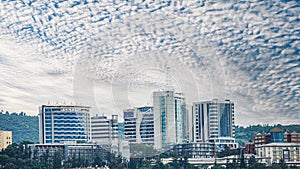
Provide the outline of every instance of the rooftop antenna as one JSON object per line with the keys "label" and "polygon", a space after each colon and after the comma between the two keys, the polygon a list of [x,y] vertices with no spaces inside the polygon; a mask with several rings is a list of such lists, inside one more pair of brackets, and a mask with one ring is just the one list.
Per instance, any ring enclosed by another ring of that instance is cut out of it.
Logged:
{"label": "rooftop antenna", "polygon": [[170,75],[169,70],[170,72],[170,68],[167,64],[166,66],[166,89],[167,91],[172,90],[172,85],[170,84],[172,84]]}

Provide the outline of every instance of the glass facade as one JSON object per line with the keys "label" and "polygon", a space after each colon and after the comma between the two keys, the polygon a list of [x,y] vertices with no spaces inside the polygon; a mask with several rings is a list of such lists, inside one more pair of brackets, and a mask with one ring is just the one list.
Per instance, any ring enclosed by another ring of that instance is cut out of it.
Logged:
{"label": "glass facade", "polygon": [[154,122],[153,107],[145,106],[143,107],[139,107],[137,108],[124,110],[123,115],[124,113],[124,132],[125,140],[136,143],[154,144]]}
{"label": "glass facade", "polygon": [[282,132],[271,132],[270,141],[272,143],[283,143],[284,141],[284,133]]}
{"label": "glass facade", "polygon": [[90,124],[89,107],[79,106],[47,106],[43,105],[40,109],[39,120],[40,118],[40,143],[59,143],[69,141],[87,142],[90,138]]}
{"label": "glass facade", "polygon": [[161,97],[161,106],[162,104],[161,109],[161,124],[162,140],[162,145],[165,145],[166,143],[166,117],[165,102],[165,98],[163,97]]}
{"label": "glass facade", "polygon": [[215,100],[202,102],[194,103],[192,109],[194,118],[193,122],[196,127],[195,126],[193,137],[192,139],[196,142],[209,141],[207,140],[212,139],[214,140],[218,138],[234,138],[234,132],[235,134],[234,125],[234,103],[228,100],[227,100],[220,102],[216,99],[213,99]]}

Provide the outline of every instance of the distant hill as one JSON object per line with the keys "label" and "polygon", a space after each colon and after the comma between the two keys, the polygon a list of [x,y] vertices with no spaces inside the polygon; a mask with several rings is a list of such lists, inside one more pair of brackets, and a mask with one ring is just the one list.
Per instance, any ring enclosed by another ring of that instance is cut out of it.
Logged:
{"label": "distant hill", "polygon": [[[39,140],[39,129],[38,124],[39,126],[38,117],[36,116],[28,116],[22,112],[18,114],[14,113],[5,112],[7,113],[0,112],[0,130],[11,130],[13,133],[13,143],[19,143],[23,141],[29,141],[37,143]],[[275,127],[281,128],[285,131],[295,131],[300,132],[300,125],[282,125],[278,124],[273,126],[267,125],[251,125],[247,127],[239,126],[236,127],[236,139],[239,145],[243,146],[245,142],[254,141],[254,133],[269,133],[270,130]],[[119,138],[124,140],[124,124],[119,122]]]}
{"label": "distant hill", "polygon": [[10,114],[9,112],[3,113],[4,112],[0,113],[0,130],[7,130],[12,131],[13,137],[13,142],[15,143],[19,143],[23,141],[28,141],[35,142],[35,143],[39,141],[39,124],[38,117],[36,116],[28,116],[24,113],[22,112],[18,114],[16,113],[12,113]]}
{"label": "distant hill", "polygon": [[254,141],[254,134],[259,133],[269,133],[271,129],[275,127],[278,128],[282,129],[285,131],[291,131],[289,132],[295,131],[300,132],[300,124],[294,125],[282,125],[278,124],[276,125],[271,126],[269,125],[251,125],[247,127],[239,126],[236,127],[236,140],[239,144],[240,145],[245,145],[243,144],[250,141]]}

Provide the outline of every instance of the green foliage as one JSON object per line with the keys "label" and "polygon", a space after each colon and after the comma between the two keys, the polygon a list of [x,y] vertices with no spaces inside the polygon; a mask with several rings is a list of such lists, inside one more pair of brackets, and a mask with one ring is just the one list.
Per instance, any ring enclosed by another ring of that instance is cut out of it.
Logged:
{"label": "green foliage", "polygon": [[20,143],[25,140],[27,140],[33,142],[38,142],[39,137],[38,136],[39,133],[38,128],[39,123],[38,118],[37,116],[28,116],[24,113],[22,112],[18,114],[17,113],[13,113],[9,114],[8,112],[4,113],[0,113],[0,130],[7,130],[12,131],[12,139],[13,143]]}
{"label": "green foliage", "polygon": [[278,128],[285,130],[283,131],[288,131],[292,132],[293,131],[300,132],[300,125],[284,125],[278,124],[276,125],[251,125],[247,127],[240,126],[236,126],[235,131],[236,129],[235,135],[236,141],[240,144],[238,145],[243,146],[246,142],[253,141],[254,139],[254,134],[261,133],[269,133],[271,129],[275,127]]}

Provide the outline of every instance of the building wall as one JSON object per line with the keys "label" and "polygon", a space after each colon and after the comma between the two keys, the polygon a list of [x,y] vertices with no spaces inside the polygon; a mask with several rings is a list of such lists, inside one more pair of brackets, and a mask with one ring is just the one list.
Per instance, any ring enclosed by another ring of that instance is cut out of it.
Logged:
{"label": "building wall", "polygon": [[90,139],[91,130],[90,132],[90,122],[89,107],[83,106],[78,106],[56,105],[43,105],[40,107],[39,118],[39,135],[40,143],[57,143],[69,141],[73,141],[88,142]]}
{"label": "building wall", "polygon": [[12,144],[12,131],[6,131],[0,130],[0,151],[3,149],[7,148],[8,146]]}
{"label": "building wall", "polygon": [[214,145],[213,143],[205,142],[200,142],[198,143],[189,143],[179,144],[174,147],[174,149],[178,154],[179,156],[184,154],[182,153],[185,153],[186,154],[188,158],[213,158],[215,153],[214,152]]}
{"label": "building wall", "polygon": [[124,139],[132,143],[142,143],[154,145],[154,122],[153,107],[145,106],[143,107],[139,107],[132,109],[127,109],[123,111],[124,123]]}
{"label": "building wall", "polygon": [[102,144],[108,144],[113,140],[119,139],[118,138],[118,116],[113,114],[111,119],[106,118],[108,117],[106,116],[100,116],[96,115],[96,116],[91,117],[91,141],[93,141]]}
{"label": "building wall", "polygon": [[187,134],[187,127],[183,124],[187,122],[187,116],[185,104],[185,100],[182,94],[176,93],[173,91],[158,91],[153,93],[153,97],[154,119],[154,131],[155,135],[154,140],[154,148],[160,150],[170,146],[170,145],[182,143],[185,139]]}
{"label": "building wall", "polygon": [[235,134],[234,108],[234,103],[228,100],[223,101],[225,102],[220,102],[216,99],[210,101],[193,103],[192,111],[193,119],[194,119],[193,123],[194,127],[193,128],[194,132],[193,133],[193,142],[205,142],[211,139],[219,138],[224,137],[234,138]]}
{"label": "building wall", "polygon": [[300,144],[296,143],[271,143],[267,144],[261,145],[255,147],[256,152],[258,157],[265,159],[261,162],[265,162],[270,165],[273,163],[280,163],[280,160],[283,159],[288,163],[289,162],[298,162],[299,164],[300,158]]}

